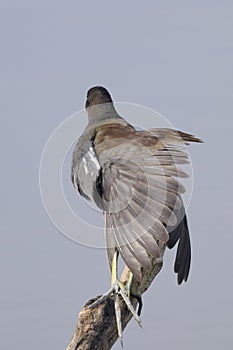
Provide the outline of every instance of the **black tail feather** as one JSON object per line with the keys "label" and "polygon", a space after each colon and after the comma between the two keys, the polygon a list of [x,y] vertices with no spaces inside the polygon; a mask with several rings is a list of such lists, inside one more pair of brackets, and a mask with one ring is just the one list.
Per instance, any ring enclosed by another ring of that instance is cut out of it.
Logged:
{"label": "black tail feather", "polygon": [[177,279],[179,286],[183,281],[187,281],[189,273],[191,261],[191,248],[189,232],[187,220],[187,218],[185,214],[183,218],[177,227],[169,234],[169,239],[167,243],[167,247],[171,249],[175,246],[178,241],[178,246],[176,256],[174,267],[174,271],[178,274]]}

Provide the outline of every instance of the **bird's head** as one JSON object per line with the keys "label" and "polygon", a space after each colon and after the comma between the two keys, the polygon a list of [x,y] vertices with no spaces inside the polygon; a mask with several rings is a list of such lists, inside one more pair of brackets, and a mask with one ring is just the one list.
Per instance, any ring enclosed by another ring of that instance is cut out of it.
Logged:
{"label": "bird's head", "polygon": [[110,119],[114,119],[118,118],[122,119],[119,115],[115,109],[111,96],[107,89],[101,86],[97,86],[90,88],[87,93],[87,97],[85,107],[87,111],[89,119],[89,123],[94,123],[99,122],[103,120]]}
{"label": "bird's head", "polygon": [[111,96],[107,89],[101,86],[97,86],[90,88],[87,93],[87,97],[85,107],[87,109],[95,105],[106,103],[113,103]]}

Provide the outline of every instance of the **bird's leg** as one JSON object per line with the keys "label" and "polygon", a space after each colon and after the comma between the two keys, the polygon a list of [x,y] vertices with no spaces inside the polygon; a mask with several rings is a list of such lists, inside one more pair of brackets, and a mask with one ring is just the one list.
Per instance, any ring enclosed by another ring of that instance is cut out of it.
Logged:
{"label": "bird's leg", "polygon": [[[101,297],[89,306],[89,308],[95,307],[107,299],[111,295],[113,294],[116,319],[118,335],[123,346],[123,336],[121,318],[120,301],[119,296],[121,296],[128,308],[139,325],[141,327],[141,322],[140,318],[138,314],[134,308],[130,300],[130,292],[133,276],[131,272],[129,279],[125,286],[118,278],[118,258],[119,252],[115,251],[112,262],[111,271],[111,287],[109,291],[101,296]],[[140,301],[139,306],[140,308]]]}
{"label": "bird's leg", "polygon": [[112,290],[114,297],[114,304],[115,310],[116,322],[117,326],[118,334],[122,347],[123,347],[123,334],[122,330],[121,313],[119,300],[120,288],[118,282],[118,253],[119,252],[115,251],[112,262],[111,271],[111,284]]}
{"label": "bird's leg", "polygon": [[140,295],[136,294],[134,294],[131,290],[133,278],[133,275],[131,271],[129,274],[129,277],[126,283],[126,287],[128,298],[130,299],[131,296],[135,298],[136,299],[137,299],[138,305],[138,309],[137,313],[139,317],[140,316],[143,304],[142,301],[142,297]]}
{"label": "bird's leg", "polygon": [[99,298],[94,302],[87,307],[91,308],[95,307],[106,300],[112,293],[116,292],[117,288],[116,284],[115,282],[117,281],[117,277],[118,263],[117,264],[118,258],[118,253],[117,250],[114,254],[112,262],[111,271],[111,288]]}
{"label": "bird's leg", "polygon": [[131,271],[130,270],[128,279],[126,283],[127,294],[129,298],[130,298],[132,283],[133,279],[133,275]]}
{"label": "bird's leg", "polygon": [[113,290],[115,311],[118,334],[119,337],[122,345],[123,345],[123,334],[122,330],[121,313],[119,299],[119,295],[122,297],[128,308],[140,326],[141,326],[141,321],[130,300],[130,290],[132,282],[132,276],[133,278],[132,272],[128,282],[127,283],[126,286],[118,279],[118,255],[119,255],[118,251],[115,251],[112,262],[111,277],[111,285]]}

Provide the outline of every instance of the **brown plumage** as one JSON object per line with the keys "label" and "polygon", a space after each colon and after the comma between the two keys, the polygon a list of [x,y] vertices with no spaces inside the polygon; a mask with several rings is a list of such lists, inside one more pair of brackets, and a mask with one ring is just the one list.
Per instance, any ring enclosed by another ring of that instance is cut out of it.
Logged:
{"label": "brown plumage", "polygon": [[163,250],[159,249],[162,243],[172,249],[178,241],[178,246],[174,270],[178,275],[178,284],[187,280],[190,268],[191,252],[189,233],[186,215],[182,200],[182,194],[185,190],[179,179],[188,175],[178,166],[188,163],[188,155],[185,145],[191,142],[202,142],[201,140],[187,133],[170,129],[153,129],[146,131],[138,131],[117,113],[109,93],[104,87],[94,87],[88,91],[86,105],[89,121],[84,133],[79,139],[73,154],[72,171],[72,180],[74,185],[83,196],[94,201],[104,211],[106,226],[106,239],[108,256],[110,265],[115,251],[118,251],[136,279],[141,280],[144,272],[151,267],[151,257],[162,258]]}

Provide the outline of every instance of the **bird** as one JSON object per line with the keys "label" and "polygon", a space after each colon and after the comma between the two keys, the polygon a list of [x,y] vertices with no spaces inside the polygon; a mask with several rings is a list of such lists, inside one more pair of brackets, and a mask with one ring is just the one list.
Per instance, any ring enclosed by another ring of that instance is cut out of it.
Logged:
{"label": "bird", "polygon": [[[168,128],[154,128],[147,130],[138,130],[117,112],[109,91],[104,86],[94,86],[88,90],[85,105],[88,118],[87,126],[78,140],[73,152],[71,171],[71,180],[76,190],[85,198],[94,202],[104,214],[107,255],[111,271],[111,289],[92,305],[93,307],[102,302],[110,295],[114,295],[118,334],[122,342],[122,333],[121,318],[119,312],[119,296],[121,296],[137,321],[141,325],[140,315],[134,309],[129,297],[132,278],[140,282],[145,274],[151,267],[151,258],[163,259],[164,247],[172,248],[178,244],[174,266],[178,284],[188,280],[191,260],[191,245],[187,217],[182,197],[185,189],[180,180],[189,176],[183,169],[181,165],[189,163],[189,157],[187,151],[187,145],[191,142],[201,143],[202,140],[188,133]],[[119,254],[130,271],[130,278],[126,288],[118,278],[117,270]]]}

